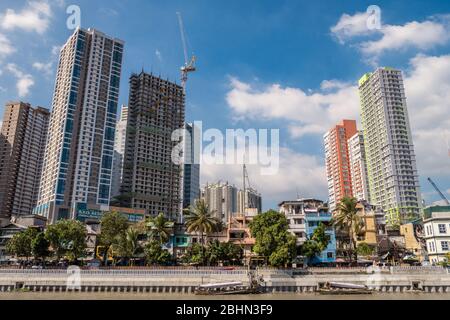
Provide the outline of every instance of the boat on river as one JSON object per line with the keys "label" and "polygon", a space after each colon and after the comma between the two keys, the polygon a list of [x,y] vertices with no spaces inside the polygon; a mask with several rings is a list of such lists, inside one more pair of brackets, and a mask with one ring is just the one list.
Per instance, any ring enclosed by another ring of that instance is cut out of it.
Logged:
{"label": "boat on river", "polygon": [[339,294],[372,294],[373,292],[372,290],[365,285],[361,285],[349,283],[331,282],[327,282],[321,288],[320,287],[318,292],[321,294],[334,294],[332,295]]}
{"label": "boat on river", "polygon": [[249,285],[244,285],[244,283],[239,281],[216,283],[202,284],[197,287],[194,292],[197,295],[234,295],[255,294],[259,294],[263,293],[262,286],[264,280],[262,276],[258,276],[256,272],[249,271],[248,275],[249,279]]}

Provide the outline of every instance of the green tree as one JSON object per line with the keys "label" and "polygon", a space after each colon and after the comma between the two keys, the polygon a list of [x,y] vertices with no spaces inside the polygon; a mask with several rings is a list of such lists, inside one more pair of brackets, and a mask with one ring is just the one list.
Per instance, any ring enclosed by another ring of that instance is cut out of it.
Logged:
{"label": "green tree", "polygon": [[205,264],[205,236],[208,237],[212,233],[217,232],[220,225],[220,221],[213,216],[213,212],[210,211],[208,206],[204,200],[202,199],[196,201],[194,206],[189,209],[185,209],[185,223],[188,232],[192,232],[199,233],[201,237],[202,254],[203,260],[203,264]]}
{"label": "green tree", "polygon": [[46,238],[50,243],[58,259],[64,256],[71,261],[75,261],[79,258],[85,255],[87,231],[85,225],[79,221],[75,220],[60,220],[55,224],[48,226],[45,235]]}
{"label": "green tree", "polygon": [[203,250],[202,244],[201,246],[199,243],[195,243],[193,244],[187,248],[186,252],[183,256],[181,260],[185,263],[194,264],[199,264],[203,263],[206,259],[203,255],[207,253]]}
{"label": "green tree", "polygon": [[32,255],[32,243],[36,236],[38,232],[35,228],[29,228],[24,231],[17,233],[7,242],[6,247],[7,251],[11,254],[18,257],[24,257],[27,261]]}
{"label": "green tree", "polygon": [[356,262],[357,260],[357,255],[356,244],[357,236],[360,232],[364,224],[362,218],[358,215],[357,202],[356,198],[347,197],[343,197],[337,207],[337,212],[334,217],[333,223],[337,228],[342,230],[348,234],[349,242],[349,253],[350,259]]}
{"label": "green tree", "polygon": [[160,242],[156,240],[152,240],[147,243],[147,244],[144,251],[146,257],[146,261],[148,265],[166,265],[171,262],[172,258],[171,255],[168,250],[162,248]]}
{"label": "green tree", "polygon": [[174,222],[168,220],[163,213],[161,213],[154,217],[149,218],[146,225],[148,231],[148,235],[151,240],[158,240],[161,245],[168,242],[173,231],[174,226]]}
{"label": "green tree", "polygon": [[215,240],[208,244],[206,251],[206,259],[210,265],[217,265],[221,262],[225,264],[235,263],[241,261],[243,253],[240,247],[228,242],[222,242]]}
{"label": "green tree", "polygon": [[357,244],[357,248],[356,250],[358,254],[358,255],[365,256],[370,256],[375,252],[375,248],[371,246],[364,242]]}
{"label": "green tree", "polygon": [[125,238],[125,233],[128,228],[128,221],[126,217],[117,212],[108,212],[103,215],[100,221],[101,231],[99,238],[99,244],[104,247],[102,251],[103,255],[103,262],[105,266],[107,263],[107,256],[110,250],[113,245],[118,245],[121,239]]}
{"label": "green tree", "polygon": [[256,242],[253,251],[260,255],[267,257],[270,265],[278,267],[283,266],[293,261],[296,255],[296,237],[288,231],[288,222],[285,216],[282,214],[273,210],[267,212],[256,216],[250,224],[249,224],[252,236],[256,239]]}
{"label": "green tree", "polygon": [[326,249],[331,239],[330,235],[326,234],[326,229],[327,229],[326,225],[320,222],[318,226],[314,229],[313,233],[309,239],[305,241],[301,247],[301,254],[311,259],[318,255]]}
{"label": "green tree", "polygon": [[308,257],[306,258],[311,259],[315,257],[321,253],[322,251],[319,246],[319,244],[315,241],[308,239],[302,245],[300,250],[302,255]]}
{"label": "green tree", "polygon": [[142,252],[142,248],[139,242],[139,232],[133,227],[129,227],[122,236],[119,240],[117,244],[113,244],[113,251],[117,253],[117,255],[130,261],[133,257],[134,259],[138,254]]}
{"label": "green tree", "polygon": [[50,249],[49,251],[50,242],[46,239],[45,234],[44,232],[39,232],[32,241],[31,245],[32,249],[32,252],[35,258],[36,259],[37,259],[41,258],[45,260],[49,255],[50,257]]}

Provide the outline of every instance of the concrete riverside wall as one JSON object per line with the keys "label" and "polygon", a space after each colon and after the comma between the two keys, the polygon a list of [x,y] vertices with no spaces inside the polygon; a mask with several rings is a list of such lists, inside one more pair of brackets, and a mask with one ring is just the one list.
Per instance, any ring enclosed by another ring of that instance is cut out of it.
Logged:
{"label": "concrete riverside wall", "polygon": [[[397,268],[385,269],[374,273],[365,269],[331,269],[291,270],[258,270],[265,280],[264,287],[266,292],[293,292],[304,293],[317,291],[322,284],[332,281],[366,285],[381,292],[409,292],[414,289],[426,292],[450,292],[450,273],[445,268]],[[148,292],[171,293],[191,293],[199,284],[220,282],[239,281],[248,284],[247,270],[174,270],[154,269],[152,270],[81,270],[79,275],[80,287],[75,289],[85,292]],[[74,290],[68,284],[71,276],[64,270],[36,270],[0,269],[0,291],[9,291],[21,289],[43,292],[62,292]]]}

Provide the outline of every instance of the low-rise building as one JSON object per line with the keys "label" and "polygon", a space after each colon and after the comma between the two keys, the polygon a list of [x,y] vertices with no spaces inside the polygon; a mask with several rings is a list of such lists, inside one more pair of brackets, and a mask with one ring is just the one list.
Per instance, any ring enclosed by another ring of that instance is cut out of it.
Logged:
{"label": "low-rise building", "polygon": [[418,262],[422,262],[427,258],[426,243],[424,239],[424,232],[423,225],[421,220],[417,220],[400,226],[400,233],[404,238],[405,246],[405,250],[411,255],[411,258],[417,259]]}
{"label": "low-rise building", "polygon": [[327,226],[327,234],[330,235],[330,242],[327,248],[318,256],[314,259],[313,263],[323,263],[334,262],[336,258],[336,240],[334,228],[331,224],[332,216],[324,202],[320,200],[308,198],[309,199],[300,199],[292,201],[284,201],[279,204],[279,212],[285,215],[289,224],[289,230],[297,239],[297,246],[302,245],[307,239],[311,237],[314,231],[321,222]]}
{"label": "low-rise building", "polygon": [[424,231],[428,254],[430,263],[436,264],[437,263],[446,261],[450,252],[450,206],[432,206],[424,209]]}
{"label": "low-rise building", "polygon": [[357,205],[358,214],[361,218],[364,226],[361,234],[359,234],[357,239],[357,243],[365,243],[372,247],[376,248],[381,239],[386,235],[386,224],[385,215],[381,208],[377,206],[372,205],[365,201],[360,201]]}
{"label": "low-rise building", "polygon": [[30,227],[36,228],[42,231],[46,227],[47,218],[35,215],[24,215],[13,217],[8,223],[4,223],[3,226],[0,226],[0,263],[9,261],[13,257],[9,255],[6,249],[6,243],[16,234],[24,231]]}
{"label": "low-rise building", "polygon": [[329,241],[328,245],[325,250],[308,262],[313,264],[320,263],[332,263],[336,261],[336,239],[334,227],[332,225],[332,214],[329,212],[327,207],[318,207],[316,208],[305,208],[305,217],[306,233],[308,238],[311,238],[316,228],[321,224],[325,225],[326,229],[326,233],[329,237]]}
{"label": "low-rise building", "polygon": [[229,218],[228,226],[227,231],[227,237],[226,242],[230,242],[241,247],[243,250],[243,257],[247,262],[252,255],[252,249],[256,242],[255,238],[252,237],[249,225],[253,219],[255,215],[240,214],[236,214]]}

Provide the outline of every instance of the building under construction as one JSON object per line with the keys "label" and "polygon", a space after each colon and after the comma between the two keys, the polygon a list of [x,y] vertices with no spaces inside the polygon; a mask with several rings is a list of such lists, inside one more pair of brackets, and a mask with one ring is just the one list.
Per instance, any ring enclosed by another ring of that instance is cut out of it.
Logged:
{"label": "building under construction", "polygon": [[123,179],[121,187],[121,193],[126,205],[136,209],[145,209],[151,215],[156,215],[162,212],[168,217],[175,217],[181,207],[181,183],[182,165],[172,161],[172,152],[179,142],[171,140],[172,132],[177,129],[183,129],[185,118],[185,96],[182,87],[176,84],[144,72],[133,74],[130,79],[129,108],[123,171]]}

